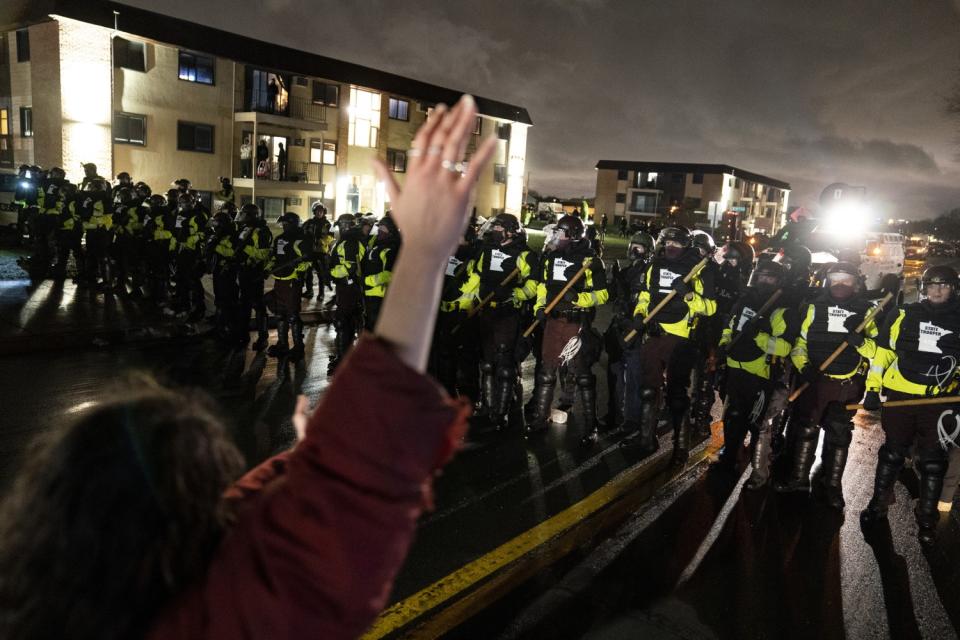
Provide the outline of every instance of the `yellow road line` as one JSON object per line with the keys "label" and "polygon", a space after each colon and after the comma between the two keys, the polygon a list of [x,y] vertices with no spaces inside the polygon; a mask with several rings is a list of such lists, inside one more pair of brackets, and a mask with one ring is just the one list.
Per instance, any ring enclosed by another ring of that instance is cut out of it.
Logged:
{"label": "yellow road line", "polygon": [[[568,531],[632,489],[637,481],[650,472],[654,465],[640,463],[623,472],[585,498],[552,517],[405,599],[385,609],[361,640],[378,640],[396,631],[472,586]],[[714,436],[703,455],[704,458],[717,447],[716,441],[717,423],[711,426]],[[694,464],[703,459],[698,457]]]}

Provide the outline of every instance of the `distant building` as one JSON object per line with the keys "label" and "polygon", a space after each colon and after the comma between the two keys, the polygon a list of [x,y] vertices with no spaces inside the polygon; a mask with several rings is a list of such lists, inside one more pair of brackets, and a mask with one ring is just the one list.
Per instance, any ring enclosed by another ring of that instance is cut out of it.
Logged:
{"label": "distant building", "polygon": [[[103,0],[6,0],[0,8],[0,167],[14,168],[20,164],[63,167],[73,182],[81,176],[81,162],[94,162],[106,178],[124,170],[162,194],[174,179],[188,177],[207,201],[219,187],[219,176],[231,176],[240,202],[256,201],[269,219],[289,210],[307,216],[314,201],[320,200],[334,213],[370,211],[381,215],[389,206],[386,190],[374,175],[373,159],[382,159],[402,183],[413,136],[434,104],[458,100],[458,91],[254,39]],[[525,108],[478,97],[479,117],[467,153],[474,151],[480,138],[492,134],[501,138],[492,164],[481,174],[475,205],[485,217],[503,211],[520,214],[523,202],[527,129],[532,123]]]}
{"label": "distant building", "polygon": [[627,216],[628,222],[660,216],[667,217],[681,213],[691,216],[700,226],[718,227],[725,212],[736,211],[744,233],[751,234],[758,232],[773,234],[784,225],[791,187],[786,182],[726,165],[620,161],[602,160],[596,164],[597,176],[595,217],[607,214],[611,220]]}

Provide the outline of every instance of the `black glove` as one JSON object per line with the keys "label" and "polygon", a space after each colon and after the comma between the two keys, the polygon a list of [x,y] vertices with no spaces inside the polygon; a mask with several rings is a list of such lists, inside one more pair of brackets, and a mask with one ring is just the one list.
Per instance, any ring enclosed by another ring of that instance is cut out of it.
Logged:
{"label": "black glove", "polygon": [[577,301],[579,294],[571,289],[564,293],[562,297],[562,301],[573,303]]}
{"label": "black glove", "polygon": [[687,283],[683,281],[683,278],[678,277],[673,280],[671,287],[680,296],[684,296],[692,290]]}
{"label": "black glove", "polygon": [[809,385],[813,385],[821,377],[821,373],[818,367],[808,364],[799,374],[802,381]]}
{"label": "black glove", "polygon": [[743,336],[739,339],[742,341],[744,340],[749,341],[756,337],[759,332],[761,321],[759,317],[755,317],[744,323],[740,335]]}
{"label": "black glove", "polygon": [[855,349],[860,347],[864,344],[865,340],[864,336],[862,334],[854,333],[849,333],[845,336],[845,340],[847,344]]}
{"label": "black glove", "polygon": [[864,319],[864,314],[854,314],[846,318],[844,322],[844,328],[851,333],[855,331],[860,324]]}
{"label": "black glove", "polygon": [[862,404],[864,409],[868,411],[878,411],[881,407],[881,402],[879,393],[875,391],[867,391],[864,397]]}
{"label": "black glove", "polygon": [[546,321],[547,316],[545,312],[545,307],[540,307],[535,312],[535,318],[539,323],[544,324]]}

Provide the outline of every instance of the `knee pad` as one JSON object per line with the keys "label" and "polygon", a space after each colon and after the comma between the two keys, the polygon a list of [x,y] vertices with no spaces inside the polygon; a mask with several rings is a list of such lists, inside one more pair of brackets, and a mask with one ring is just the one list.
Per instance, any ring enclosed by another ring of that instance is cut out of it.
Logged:
{"label": "knee pad", "polygon": [[901,466],[904,462],[906,456],[906,452],[900,449],[885,444],[879,449],[878,456],[881,461],[891,465]]}
{"label": "knee pad", "polygon": [[516,370],[513,368],[504,366],[500,366],[496,368],[496,375],[498,378],[505,379],[516,378]]}
{"label": "knee pad", "polygon": [[654,402],[657,397],[657,390],[649,387],[642,387],[639,391],[639,396],[643,402]]}
{"label": "knee pad", "polygon": [[848,448],[852,440],[853,424],[847,421],[841,420],[832,420],[826,424],[825,433],[825,441],[836,447],[843,448]]}
{"label": "knee pad", "polygon": [[945,476],[948,466],[948,459],[940,458],[921,457],[917,462],[918,470],[922,476]]}
{"label": "knee pad", "polygon": [[550,385],[555,384],[556,380],[556,370],[548,370],[544,368],[537,373],[536,378],[536,382],[539,384]]}
{"label": "knee pad", "polygon": [[579,374],[576,378],[576,383],[578,387],[591,388],[595,386],[596,381],[596,377],[592,374]]}
{"label": "knee pad", "polygon": [[819,425],[811,422],[799,423],[796,426],[796,432],[798,440],[814,440],[818,438]]}
{"label": "knee pad", "polygon": [[493,363],[485,361],[481,361],[479,365],[480,371],[485,374],[492,374],[494,371],[494,367]]}

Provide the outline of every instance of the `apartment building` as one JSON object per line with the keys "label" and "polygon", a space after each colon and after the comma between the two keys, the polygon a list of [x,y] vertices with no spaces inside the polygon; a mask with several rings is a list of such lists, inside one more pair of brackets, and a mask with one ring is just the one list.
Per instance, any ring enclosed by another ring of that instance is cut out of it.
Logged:
{"label": "apartment building", "polygon": [[[289,210],[307,217],[314,201],[322,201],[334,214],[363,211],[381,215],[389,208],[388,195],[373,171],[374,158],[384,160],[402,185],[413,136],[435,104],[459,99],[458,91],[207,27],[116,3],[99,0],[7,0],[0,9],[0,169],[12,170],[21,164],[64,167],[70,180],[79,181],[82,162],[95,162],[104,177],[126,171],[163,193],[176,178],[188,177],[211,207],[222,175],[232,177],[240,202],[257,201],[269,219]],[[468,152],[475,150],[481,138],[495,134],[500,141],[493,161],[481,175],[475,204],[478,214],[520,213],[524,191],[527,129],[533,124],[525,108],[477,96],[480,114]]]}
{"label": "apartment building", "polygon": [[784,225],[791,186],[786,182],[726,165],[602,160],[597,163],[596,216],[607,214],[611,220],[626,217],[629,222],[647,218],[675,216],[679,214],[700,226],[714,228],[720,225],[724,215],[735,215],[743,232],[750,235],[760,232],[772,235]]}

